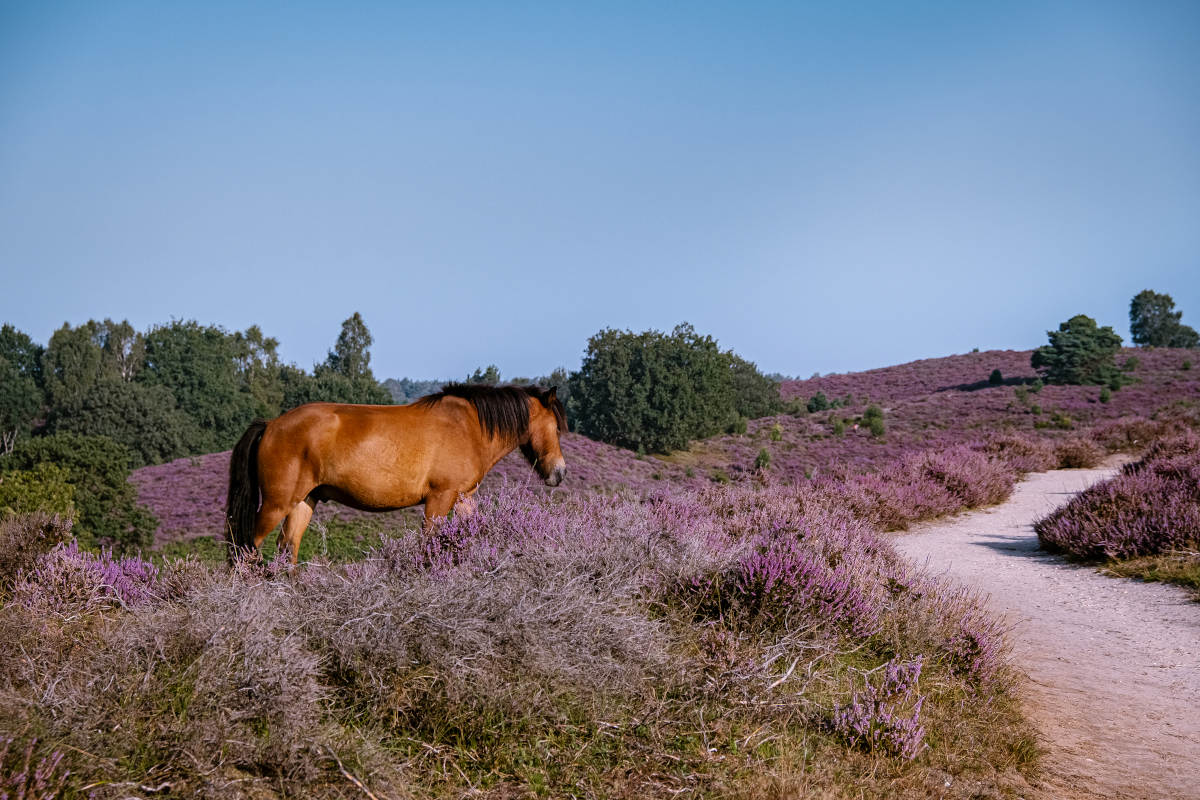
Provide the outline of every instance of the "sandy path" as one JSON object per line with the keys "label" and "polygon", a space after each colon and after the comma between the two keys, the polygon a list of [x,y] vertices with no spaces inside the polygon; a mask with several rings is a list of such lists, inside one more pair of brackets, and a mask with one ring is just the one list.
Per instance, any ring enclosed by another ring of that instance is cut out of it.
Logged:
{"label": "sandy path", "polygon": [[1032,679],[1026,707],[1044,735],[1047,752],[1046,794],[1056,798],[1200,798],[1200,606],[1175,587],[1109,578],[1040,552],[1031,523],[1082,489],[1116,471],[1111,467],[1091,470],[1065,470],[1033,475],[1018,485],[1011,499],[999,506],[919,528],[895,541],[900,552],[938,572],[946,572],[989,597],[990,605],[1010,620],[1015,661]]}

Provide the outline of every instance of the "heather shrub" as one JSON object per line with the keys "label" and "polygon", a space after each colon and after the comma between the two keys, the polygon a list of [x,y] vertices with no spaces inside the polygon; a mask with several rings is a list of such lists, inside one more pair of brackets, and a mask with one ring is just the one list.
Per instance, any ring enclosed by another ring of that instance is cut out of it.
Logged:
{"label": "heather shrub", "polygon": [[1189,432],[1155,444],[1141,461],[1128,465],[1119,476],[1091,487],[1034,525],[1043,547],[1087,560],[1120,559],[1153,555],[1196,545],[1200,540],[1200,435]]}
{"label": "heather shrub", "polygon": [[1089,432],[1089,437],[1109,452],[1138,451],[1143,449],[1167,431],[1165,422],[1152,420],[1139,416],[1128,416],[1103,422],[1093,427]]}
{"label": "heather shrub", "polygon": [[63,755],[62,751],[54,751],[47,754],[37,754],[37,738],[31,738],[24,747],[17,746],[13,737],[0,735],[0,798],[7,800],[11,797],[15,800],[56,800],[60,795],[70,773],[62,767]]}
{"label": "heather shrub", "polygon": [[33,569],[38,559],[59,545],[67,542],[71,535],[72,523],[71,518],[40,512],[35,513],[0,517],[0,600],[7,599],[19,574]]}
{"label": "heather shrub", "polygon": [[65,616],[84,613],[111,606],[132,607],[159,599],[156,566],[138,558],[115,558],[106,550],[97,554],[80,549],[76,540],[72,539],[39,558],[33,568],[20,574],[14,584],[12,601],[44,615]]}
{"label": "heather shrub", "polygon": [[946,489],[959,503],[959,508],[972,508],[1001,502],[1011,494],[1015,481],[1014,473],[1001,462],[997,462],[966,446],[959,446],[945,451],[930,451],[905,459],[906,469],[918,471],[921,476]]}
{"label": "heather shrub", "polygon": [[1105,454],[1103,450],[1090,439],[1079,437],[1073,437],[1056,443],[1055,450],[1058,460],[1058,468],[1090,468],[1098,466],[1103,460]]}
{"label": "heather shrub", "polygon": [[852,745],[863,747],[870,751],[883,751],[905,759],[914,759],[922,748],[925,731],[920,722],[920,711],[924,700],[917,688],[923,661],[918,658],[910,662],[892,661],[885,665],[883,676],[876,682],[866,680],[864,692],[854,694],[850,703],[836,710],[832,719],[832,728]]}
{"label": "heather shrub", "polygon": [[1059,464],[1059,458],[1053,443],[1045,439],[1019,434],[992,434],[985,440],[975,445],[976,449],[1004,462],[1017,473],[1038,472],[1056,468]]}

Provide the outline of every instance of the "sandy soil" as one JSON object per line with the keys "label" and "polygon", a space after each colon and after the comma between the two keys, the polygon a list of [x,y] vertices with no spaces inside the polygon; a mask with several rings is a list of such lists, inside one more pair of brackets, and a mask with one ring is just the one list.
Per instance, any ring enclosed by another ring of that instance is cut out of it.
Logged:
{"label": "sandy soil", "polygon": [[1030,677],[1026,709],[1042,731],[1047,754],[1043,789],[1049,798],[1200,798],[1200,606],[1176,587],[1105,577],[1090,568],[1074,566],[1040,551],[1031,523],[1089,485],[1115,472],[1112,464],[1100,469],[1057,471],[1033,475],[1017,486],[1012,499],[999,506],[915,529],[895,542],[902,553],[938,572],[946,572],[976,589],[1011,622],[1014,660]]}

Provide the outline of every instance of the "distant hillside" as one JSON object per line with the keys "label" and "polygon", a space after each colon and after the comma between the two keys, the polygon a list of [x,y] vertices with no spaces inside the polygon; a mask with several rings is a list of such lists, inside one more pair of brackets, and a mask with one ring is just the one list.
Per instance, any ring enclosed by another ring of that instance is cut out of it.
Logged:
{"label": "distant hillside", "polygon": [[[885,368],[783,383],[782,396],[806,401],[820,391],[829,401],[850,399],[844,407],[796,416],[783,415],[751,421],[746,434],[718,436],[695,444],[688,450],[664,456],[647,457],[568,433],[562,443],[569,476],[557,493],[622,490],[645,494],[667,486],[701,486],[713,481],[758,479],[790,483],[833,470],[867,471],[914,450],[941,448],[1006,431],[1064,438],[1121,418],[1154,418],[1170,426],[1172,419],[1200,419],[1200,350],[1122,350],[1118,364],[1137,359],[1137,366],[1128,372],[1136,382],[1113,393],[1108,403],[1100,403],[1100,387],[1046,386],[1034,394],[1030,351],[991,351],[923,360]],[[219,453],[137,469],[132,478],[141,498],[161,519],[160,540],[216,535],[221,531],[228,453]],[[505,482],[539,487],[539,479],[516,452],[501,462],[484,481],[483,492]],[[884,412],[885,434],[874,438],[864,425],[853,425],[871,403]],[[318,518],[357,515],[351,510],[332,505],[321,507]],[[752,464],[763,448],[770,454],[770,468],[755,475]],[[1004,383],[994,386],[987,381],[993,369],[1000,369]],[[397,522],[416,520],[419,510],[396,514]],[[835,433],[835,422],[844,420],[842,434]],[[1184,370],[1185,361],[1197,366]]]}

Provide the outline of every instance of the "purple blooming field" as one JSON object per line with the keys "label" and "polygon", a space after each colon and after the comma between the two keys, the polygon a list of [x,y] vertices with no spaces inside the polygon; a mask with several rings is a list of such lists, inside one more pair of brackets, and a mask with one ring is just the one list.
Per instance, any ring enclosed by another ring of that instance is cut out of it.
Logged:
{"label": "purple blooming field", "polygon": [[[965,445],[1005,455],[1020,471],[1039,470],[1060,466],[1087,466],[1101,454],[1085,452],[1090,443],[1109,451],[1141,449],[1160,433],[1195,423],[1200,415],[1200,370],[1182,370],[1185,360],[1200,362],[1198,350],[1122,350],[1119,365],[1134,357],[1140,362],[1129,374],[1138,381],[1113,393],[1110,402],[1101,404],[1099,386],[1046,386],[1036,393],[1028,390],[1036,374],[1029,365],[1030,351],[992,351],[924,360],[871,371],[784,382],[783,397],[806,399],[821,391],[831,400],[852,396],[847,407],[798,416],[783,415],[750,421],[746,434],[721,436],[695,443],[689,450],[663,457],[645,457],[574,434],[564,436],[562,444],[569,471],[563,486],[550,492],[557,496],[591,492],[627,491],[643,497],[664,489],[699,488],[716,480],[785,483],[881,471],[915,454]],[[160,518],[159,543],[221,534],[228,452],[141,468],[132,475],[141,500]],[[547,491],[516,452],[502,461],[484,480],[483,493],[508,485]],[[875,438],[864,424],[854,425],[871,403],[884,411],[886,432]],[[387,528],[410,528],[419,517],[419,510],[383,515]],[[358,512],[325,503],[317,511],[317,520],[357,518]],[[772,456],[767,471],[755,471],[752,464],[762,448]],[[1000,369],[1007,383],[990,387],[987,380],[992,369]],[[846,421],[842,435],[835,434],[832,418]],[[1071,447],[1074,442],[1074,458],[1054,451]]]}
{"label": "purple blooming field", "polygon": [[[548,491],[516,455],[488,475],[475,514],[454,516],[425,536],[411,511],[386,516],[355,559],[339,564],[318,557],[295,571],[281,561],[230,568],[193,558],[122,559],[78,549],[67,521],[38,514],[0,521],[0,730],[0,790],[25,796],[392,797],[1028,796],[1036,790],[1037,739],[1020,711],[1002,627],[968,590],[901,560],[885,532],[1004,499],[1025,471],[1097,464],[1109,451],[1143,451],[1154,439],[1196,426],[1200,385],[1182,363],[1191,352],[1139,351],[1134,383],[1101,403],[1097,387],[1032,387],[1027,353],[979,353],[785,384],[786,397],[851,398],[836,410],[753,421],[746,434],[715,437],[671,456],[645,458],[571,434],[562,441],[570,472],[566,486]],[[219,535],[228,453],[140,469],[132,479],[161,522],[160,545]],[[1156,444],[1121,480],[1195,485],[1197,439],[1191,433]],[[874,436],[862,419],[871,403],[884,410],[885,431]],[[321,517],[357,520],[359,515],[329,504]],[[998,367],[1009,383],[991,387],[987,375]],[[762,448],[772,456],[767,469],[752,467]],[[1127,537],[1140,548],[1149,533]]]}

